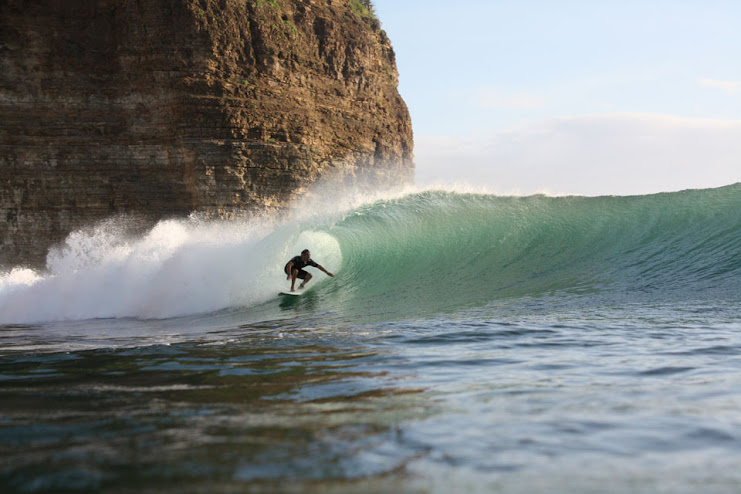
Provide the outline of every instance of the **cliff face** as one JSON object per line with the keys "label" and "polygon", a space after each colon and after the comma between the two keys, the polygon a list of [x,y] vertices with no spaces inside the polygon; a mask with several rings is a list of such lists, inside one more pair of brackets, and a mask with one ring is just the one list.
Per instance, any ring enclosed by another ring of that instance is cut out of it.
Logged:
{"label": "cliff face", "polygon": [[405,105],[397,91],[398,79],[392,47],[378,23],[357,0],[0,0],[0,266],[42,262],[49,246],[61,240],[71,231],[115,214],[133,214],[150,221],[197,211],[225,217],[240,211],[283,207],[318,179],[331,174],[352,180],[363,174],[380,185],[410,182],[413,175],[411,122]]}

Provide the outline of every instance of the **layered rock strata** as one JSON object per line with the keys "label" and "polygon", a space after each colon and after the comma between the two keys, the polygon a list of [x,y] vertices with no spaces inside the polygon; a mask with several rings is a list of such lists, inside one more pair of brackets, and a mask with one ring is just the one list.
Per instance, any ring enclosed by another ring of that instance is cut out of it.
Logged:
{"label": "layered rock strata", "polygon": [[43,263],[48,248],[74,230],[121,213],[150,221],[197,212],[225,218],[246,211],[284,207],[316,181],[330,175],[355,180],[361,176],[381,185],[411,182],[413,176],[411,120],[399,92],[394,52],[385,33],[362,0],[0,0],[0,266]]}

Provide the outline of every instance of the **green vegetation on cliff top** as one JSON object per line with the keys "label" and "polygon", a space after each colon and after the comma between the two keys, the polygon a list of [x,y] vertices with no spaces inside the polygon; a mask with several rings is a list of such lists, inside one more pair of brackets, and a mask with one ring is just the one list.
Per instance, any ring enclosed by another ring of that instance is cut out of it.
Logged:
{"label": "green vegetation on cliff top", "polygon": [[[352,12],[359,17],[367,22],[371,22],[371,25],[375,24],[376,30],[380,25],[376,17],[372,0],[349,0],[349,5]],[[259,8],[263,8],[268,5],[276,9],[281,9],[278,0],[247,0],[254,3]]]}
{"label": "green vegetation on cliff top", "polygon": [[350,5],[353,12],[362,17],[375,17],[374,7],[371,0],[350,0]]}
{"label": "green vegetation on cliff top", "polygon": [[[375,18],[374,8],[371,0],[348,0],[352,11],[356,14],[362,17],[370,17]],[[278,0],[252,0],[258,7],[262,7],[267,4],[275,8],[279,8]]]}

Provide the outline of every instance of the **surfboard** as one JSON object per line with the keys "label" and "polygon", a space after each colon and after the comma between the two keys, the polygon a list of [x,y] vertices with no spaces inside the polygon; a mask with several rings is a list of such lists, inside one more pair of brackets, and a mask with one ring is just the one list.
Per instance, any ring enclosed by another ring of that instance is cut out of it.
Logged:
{"label": "surfboard", "polygon": [[299,296],[304,292],[298,290],[293,292],[287,291],[283,291],[279,292],[280,295],[291,296]]}

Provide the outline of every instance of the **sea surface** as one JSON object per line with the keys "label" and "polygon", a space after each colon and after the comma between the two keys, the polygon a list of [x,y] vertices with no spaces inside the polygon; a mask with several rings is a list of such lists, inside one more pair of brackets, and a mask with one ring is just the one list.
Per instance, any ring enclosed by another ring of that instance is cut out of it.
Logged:
{"label": "sea surface", "polygon": [[[215,223],[194,218],[161,222],[144,235],[132,236],[121,217],[70,235],[65,244],[49,252],[46,272],[11,267],[0,273],[0,492],[127,492],[694,493],[739,493],[741,482],[741,183],[723,188],[627,197],[507,197],[450,190],[418,191],[344,200],[330,195],[284,216]],[[318,272],[301,297],[278,296],[287,286],[282,265],[306,247],[336,278]]]}

